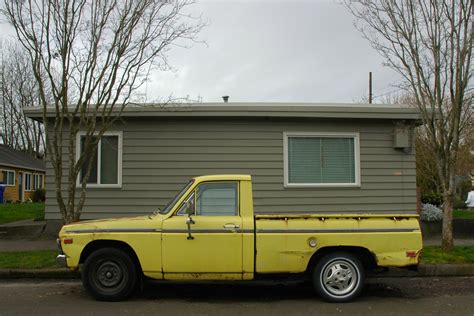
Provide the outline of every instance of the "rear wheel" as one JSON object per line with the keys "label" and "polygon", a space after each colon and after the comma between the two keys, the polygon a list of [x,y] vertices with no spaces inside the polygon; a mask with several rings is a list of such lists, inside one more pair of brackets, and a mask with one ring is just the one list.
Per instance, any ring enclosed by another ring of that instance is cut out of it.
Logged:
{"label": "rear wheel", "polygon": [[365,275],[364,267],[358,258],[349,253],[341,252],[327,254],[317,263],[313,272],[313,282],[316,292],[325,300],[331,302],[346,302],[351,300],[358,296],[363,288]]}
{"label": "rear wheel", "polygon": [[92,253],[86,260],[84,264],[84,268],[82,274],[82,280],[85,288],[96,300],[111,301],[118,301],[127,298],[135,288],[137,283],[137,270],[133,261],[127,253],[119,249],[113,248],[103,248]]}

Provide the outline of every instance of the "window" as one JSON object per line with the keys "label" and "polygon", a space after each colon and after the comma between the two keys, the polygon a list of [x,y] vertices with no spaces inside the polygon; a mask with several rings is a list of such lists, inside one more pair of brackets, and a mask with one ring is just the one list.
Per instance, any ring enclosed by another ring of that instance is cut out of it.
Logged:
{"label": "window", "polygon": [[[96,151],[90,155],[84,162],[83,166],[87,166],[91,158],[92,160],[92,168],[87,183],[87,187],[121,187],[121,181],[122,147],[122,132],[107,132],[100,138]],[[77,144],[80,146],[77,149],[77,159],[84,150],[85,144],[85,138],[84,133],[79,133]],[[87,171],[87,167],[83,167],[78,177],[77,186],[80,186],[81,182]]]}
{"label": "window", "polygon": [[30,173],[25,173],[25,191],[31,191],[32,189],[32,174]]}
{"label": "window", "polygon": [[43,175],[38,174],[34,174],[33,179],[34,190],[43,188]]}
{"label": "window", "polygon": [[3,179],[0,183],[2,183],[8,186],[14,186],[15,184],[15,171],[6,170],[2,170],[2,179]]}
{"label": "window", "polygon": [[209,182],[202,184],[188,196],[186,200],[181,205],[176,215],[182,216],[187,214],[205,216],[234,216],[238,215],[238,182]]}
{"label": "window", "polygon": [[337,186],[360,186],[359,171],[359,133],[284,133],[284,165],[285,187],[314,187]]}
{"label": "window", "polygon": [[209,216],[233,216],[238,215],[238,187],[236,182],[210,182],[201,184],[196,190],[196,203],[195,207],[196,211],[196,215]]}

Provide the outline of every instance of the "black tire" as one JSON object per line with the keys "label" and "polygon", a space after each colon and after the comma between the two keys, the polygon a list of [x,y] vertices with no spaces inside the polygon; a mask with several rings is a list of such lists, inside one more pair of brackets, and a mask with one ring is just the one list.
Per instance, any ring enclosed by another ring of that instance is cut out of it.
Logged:
{"label": "black tire", "polygon": [[137,269],[131,257],[125,252],[119,249],[113,248],[104,248],[95,251],[86,259],[82,273],[82,281],[85,288],[95,299],[102,301],[119,301],[127,298],[132,293],[136,286],[137,282]]}
{"label": "black tire", "polygon": [[352,300],[360,294],[364,285],[365,273],[364,267],[358,258],[350,253],[342,252],[335,252],[326,255],[319,260],[313,271],[313,284],[318,295],[324,300],[330,302],[347,302]]}

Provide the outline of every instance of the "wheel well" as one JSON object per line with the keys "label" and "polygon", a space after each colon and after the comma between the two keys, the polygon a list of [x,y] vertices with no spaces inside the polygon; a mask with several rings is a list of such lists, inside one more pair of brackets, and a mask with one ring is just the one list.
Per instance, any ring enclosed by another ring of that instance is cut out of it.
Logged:
{"label": "wheel well", "polygon": [[99,249],[108,248],[114,248],[119,249],[123,251],[128,254],[135,264],[139,272],[142,273],[140,262],[135,252],[131,246],[126,243],[121,241],[111,240],[95,240],[86,245],[86,246],[83,250],[80,257],[79,263],[82,264],[84,263],[90,254]]}
{"label": "wheel well", "polygon": [[330,253],[337,252],[347,252],[355,256],[360,260],[363,265],[365,269],[369,270],[373,269],[377,267],[377,262],[374,254],[367,249],[368,248],[353,246],[334,246],[330,247],[324,247],[319,249],[314,253],[309,262],[307,268],[307,272],[312,272],[312,270],[315,266],[319,259]]}

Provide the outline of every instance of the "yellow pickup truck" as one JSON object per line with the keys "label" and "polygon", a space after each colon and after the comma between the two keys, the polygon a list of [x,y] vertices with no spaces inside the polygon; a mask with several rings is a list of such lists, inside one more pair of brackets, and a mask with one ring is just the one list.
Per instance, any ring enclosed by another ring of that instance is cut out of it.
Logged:
{"label": "yellow pickup truck", "polygon": [[58,242],[60,253],[57,258],[59,264],[75,270],[82,266],[82,280],[85,288],[98,300],[116,301],[127,298],[144,278],[163,280],[251,280],[293,274],[298,274],[311,278],[316,291],[325,301],[344,302],[355,298],[362,290],[366,270],[381,267],[404,267],[417,265],[422,248],[421,233],[417,215],[384,214],[380,215],[356,214],[302,214],[292,213],[273,215],[254,215],[251,177],[247,175],[216,175],[198,177],[190,181],[167,206],[151,215],[132,218],[86,221],[64,226],[60,232]]}

